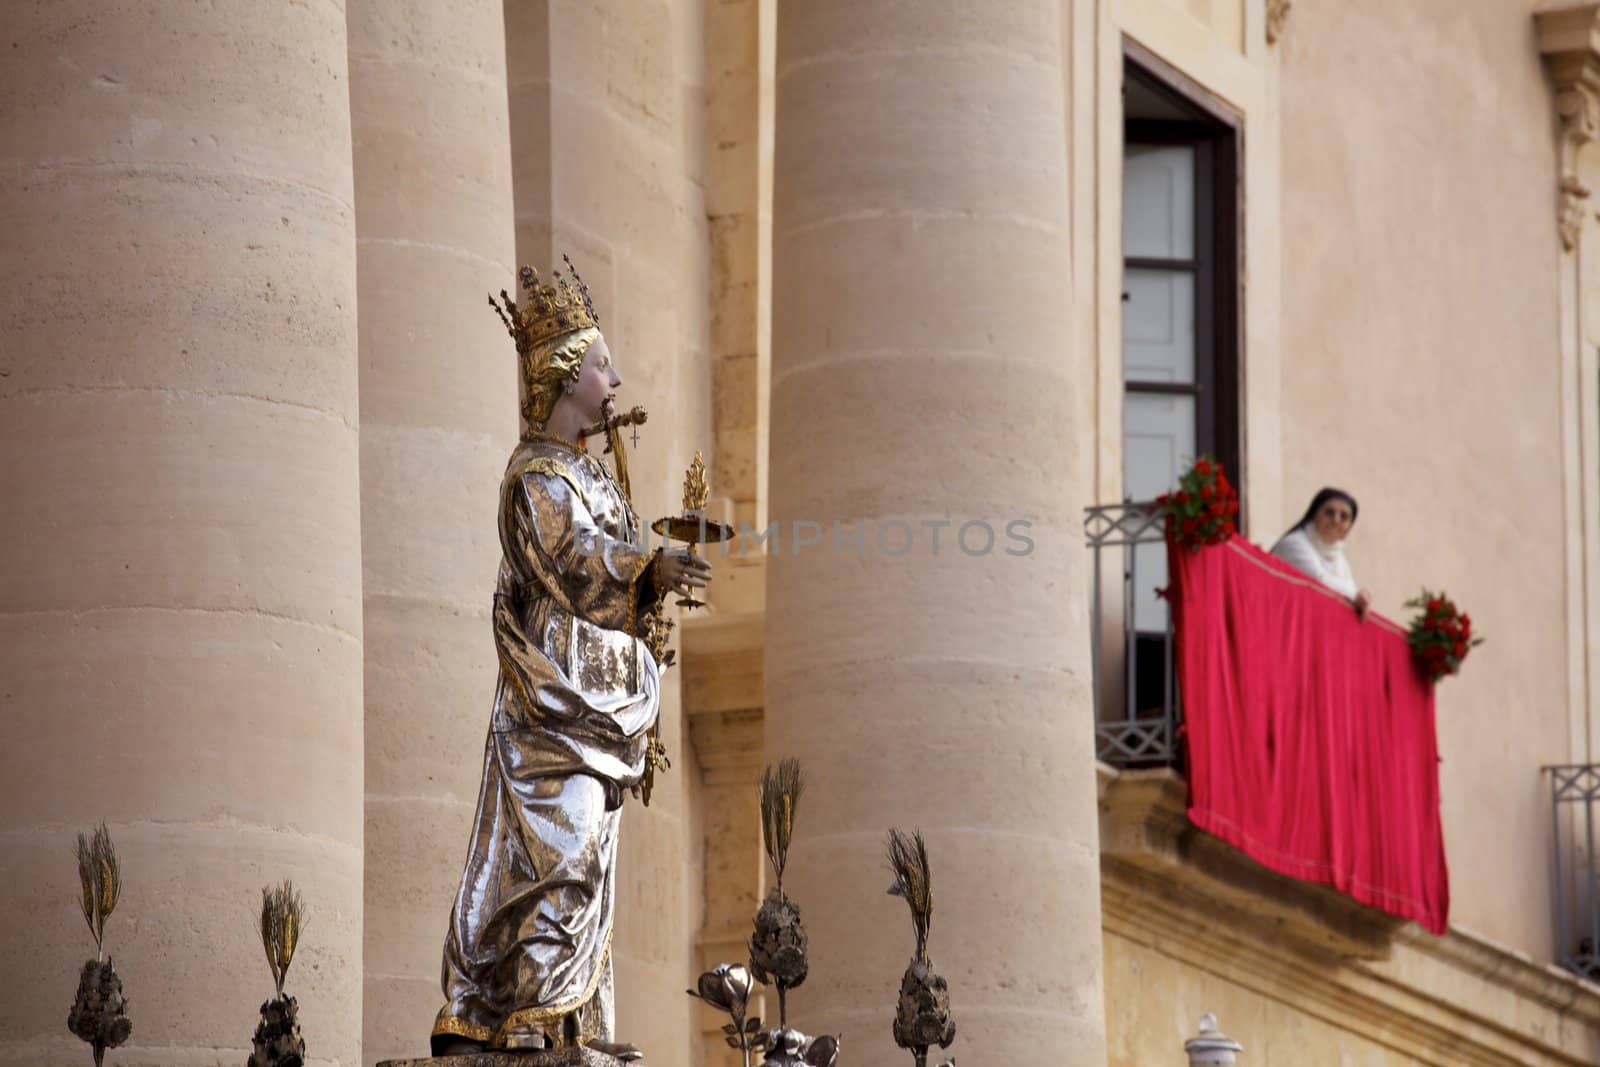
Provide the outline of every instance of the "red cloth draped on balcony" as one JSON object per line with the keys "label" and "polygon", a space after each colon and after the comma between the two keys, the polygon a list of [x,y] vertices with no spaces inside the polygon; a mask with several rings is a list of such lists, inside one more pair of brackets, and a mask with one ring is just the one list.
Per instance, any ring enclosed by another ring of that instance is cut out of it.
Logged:
{"label": "red cloth draped on balcony", "polygon": [[1439,811],[1438,766],[1432,686],[1414,665],[1403,629],[1373,614],[1362,624],[1346,600],[1237,536],[1221,545],[1192,550],[1173,546],[1170,555],[1178,676],[1186,721],[1191,821],[1279,873],[1332,886],[1362,903],[1417,922],[1436,935],[1447,930],[1448,878]]}

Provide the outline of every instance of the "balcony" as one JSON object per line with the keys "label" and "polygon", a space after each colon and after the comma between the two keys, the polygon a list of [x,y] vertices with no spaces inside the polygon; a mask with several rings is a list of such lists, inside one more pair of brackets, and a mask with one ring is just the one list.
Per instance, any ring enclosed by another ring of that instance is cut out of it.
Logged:
{"label": "balcony", "polygon": [[1568,764],[1543,767],[1543,773],[1549,776],[1552,822],[1552,859],[1555,959],[1560,966],[1589,981],[1600,981],[1600,875],[1596,862],[1596,808],[1600,801],[1600,764]]}
{"label": "balcony", "polygon": [[1103,889],[1110,927],[1116,929],[1125,908],[1130,922],[1145,920],[1153,885],[1203,905],[1219,922],[1343,959],[1382,959],[1401,921],[1364,907],[1332,890],[1271,872],[1229,845],[1192,825],[1186,814],[1188,787],[1181,773],[1181,700],[1174,661],[1173,623],[1167,603],[1157,592],[1168,584],[1164,523],[1153,502],[1125,502],[1086,508],[1084,528],[1091,559],[1091,632],[1097,757],[1101,764],[1100,798]]}
{"label": "balcony", "polygon": [[[1096,752],[1109,783],[1102,797],[1102,850],[1110,859],[1165,868],[1167,878],[1209,877],[1213,897],[1229,886],[1259,900],[1271,885],[1324,936],[1330,936],[1353,956],[1385,943],[1398,920],[1413,919],[1437,935],[1447,930],[1449,897],[1439,806],[1432,686],[1417,668],[1403,627],[1375,613],[1359,620],[1346,600],[1242,538],[1169,554],[1162,516],[1153,503],[1126,502],[1087,509],[1084,534],[1092,556],[1091,621]],[[1312,884],[1348,896],[1352,911],[1335,906]],[[1258,877],[1257,864],[1299,885]]]}
{"label": "balcony", "polygon": [[1127,502],[1087,508],[1084,534],[1092,557],[1091,630],[1097,759],[1116,768],[1177,767],[1180,755],[1181,702],[1174,669],[1171,612],[1156,592],[1167,583],[1167,562],[1162,519],[1153,502]]}

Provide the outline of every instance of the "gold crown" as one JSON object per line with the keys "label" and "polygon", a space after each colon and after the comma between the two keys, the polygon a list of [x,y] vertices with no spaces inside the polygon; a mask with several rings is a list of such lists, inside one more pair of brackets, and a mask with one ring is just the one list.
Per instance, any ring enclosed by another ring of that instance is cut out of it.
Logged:
{"label": "gold crown", "polygon": [[519,353],[527,353],[543,341],[587,327],[598,327],[599,321],[587,286],[578,274],[569,257],[563,256],[569,275],[564,277],[559,270],[553,272],[553,285],[543,285],[536,269],[523,265],[517,274],[526,299],[519,306],[505,290],[500,291],[500,303],[491,294],[488,301],[501,318]]}

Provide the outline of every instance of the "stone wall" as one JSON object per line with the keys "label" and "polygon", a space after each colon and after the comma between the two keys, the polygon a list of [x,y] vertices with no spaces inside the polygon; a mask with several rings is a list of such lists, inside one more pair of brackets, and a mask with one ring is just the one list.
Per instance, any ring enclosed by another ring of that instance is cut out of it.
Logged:
{"label": "stone wall", "polygon": [[1449,590],[1489,638],[1462,674],[1437,690],[1442,806],[1453,883],[1452,922],[1540,958],[1550,958],[1549,805],[1540,765],[1586,758],[1573,748],[1567,680],[1567,598],[1582,579],[1564,564],[1569,515],[1564,502],[1561,362],[1554,113],[1526,5],[1488,0],[1401,5],[1355,0],[1337,9],[1297,4],[1281,45],[1283,172],[1282,514],[1252,532],[1269,542],[1322,484],[1348,487],[1362,507],[1348,550],[1357,578],[1374,591],[1378,611],[1404,619],[1401,602],[1424,585]]}

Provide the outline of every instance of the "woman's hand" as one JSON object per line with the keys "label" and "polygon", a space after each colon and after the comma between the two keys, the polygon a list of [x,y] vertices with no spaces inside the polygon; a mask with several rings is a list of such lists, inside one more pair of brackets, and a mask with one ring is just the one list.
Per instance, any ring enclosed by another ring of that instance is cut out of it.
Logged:
{"label": "woman's hand", "polygon": [[1364,620],[1370,609],[1372,596],[1369,590],[1362,588],[1357,593],[1353,600],[1354,607],[1359,619]]}
{"label": "woman's hand", "polygon": [[712,567],[708,561],[698,556],[690,555],[682,550],[663,550],[656,560],[656,583],[661,593],[674,592],[685,594],[691,590],[705,588],[712,576]]}

